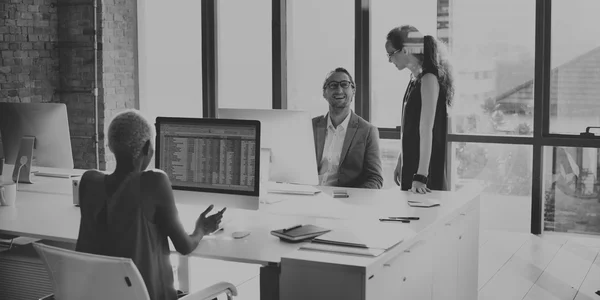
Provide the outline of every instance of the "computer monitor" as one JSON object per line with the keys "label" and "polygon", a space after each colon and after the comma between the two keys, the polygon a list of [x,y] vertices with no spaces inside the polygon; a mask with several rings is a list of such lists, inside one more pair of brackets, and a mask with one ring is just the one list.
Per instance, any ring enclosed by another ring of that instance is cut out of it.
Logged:
{"label": "computer monitor", "polygon": [[318,185],[318,173],[312,123],[312,119],[309,112],[297,110],[259,109],[218,109],[218,118],[232,119],[259,120],[261,124],[262,147],[271,149],[271,161],[269,171],[269,180],[277,182],[310,185]]}
{"label": "computer monitor", "polygon": [[236,208],[257,210],[259,206],[260,163],[261,127],[260,122],[256,121],[188,118],[156,117],[156,157],[155,162],[156,168],[164,171],[169,177],[177,199],[186,198],[197,199],[192,201],[205,201],[216,206],[232,206]]}
{"label": "computer monitor", "polygon": [[35,144],[33,166],[58,168],[67,169],[73,169],[74,166],[66,104],[61,103],[0,103],[0,131],[6,164],[15,164],[23,136],[35,136]]}

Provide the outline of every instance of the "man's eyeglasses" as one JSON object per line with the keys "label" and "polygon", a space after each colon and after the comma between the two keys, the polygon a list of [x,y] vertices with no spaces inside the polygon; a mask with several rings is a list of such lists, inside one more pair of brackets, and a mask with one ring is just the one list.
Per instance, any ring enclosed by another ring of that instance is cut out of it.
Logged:
{"label": "man's eyeglasses", "polygon": [[390,62],[392,57],[392,56],[401,51],[402,50],[396,50],[390,53],[387,53],[388,59]]}
{"label": "man's eyeglasses", "polygon": [[338,88],[338,87],[342,87],[344,89],[351,87],[353,87],[353,84],[349,81],[341,81],[339,82],[335,81],[331,81],[327,83],[326,83],[325,87],[326,87],[329,89],[334,90]]}

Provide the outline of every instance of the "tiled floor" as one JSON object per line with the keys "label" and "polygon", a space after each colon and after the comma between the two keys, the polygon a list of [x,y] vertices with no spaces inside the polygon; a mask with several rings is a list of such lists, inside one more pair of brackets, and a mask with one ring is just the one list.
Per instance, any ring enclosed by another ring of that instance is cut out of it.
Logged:
{"label": "tiled floor", "polygon": [[542,237],[524,233],[496,231],[486,231],[481,234],[480,245],[479,291],[479,300],[503,299],[501,300],[520,299],[533,300],[600,299],[595,293],[600,287],[600,259],[598,255],[600,248],[600,239],[579,238],[571,235],[546,234]]}

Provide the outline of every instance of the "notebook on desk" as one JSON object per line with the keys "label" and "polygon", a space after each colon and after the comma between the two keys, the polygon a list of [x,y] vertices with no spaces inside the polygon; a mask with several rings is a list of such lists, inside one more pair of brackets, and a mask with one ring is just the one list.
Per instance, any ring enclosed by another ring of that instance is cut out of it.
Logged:
{"label": "notebook on desk", "polygon": [[288,229],[283,229],[275,230],[271,231],[271,234],[278,237],[283,240],[289,242],[299,242],[307,240],[321,235],[331,231],[331,230],[317,226],[313,225],[302,225],[290,230]]}

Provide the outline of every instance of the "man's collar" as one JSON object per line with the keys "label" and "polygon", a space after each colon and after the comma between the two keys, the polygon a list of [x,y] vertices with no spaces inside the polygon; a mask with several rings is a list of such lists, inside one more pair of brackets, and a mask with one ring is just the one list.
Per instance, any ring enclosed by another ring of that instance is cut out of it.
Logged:
{"label": "man's collar", "polygon": [[[337,127],[342,126],[342,129],[347,129],[352,113],[352,111],[350,110],[347,116]],[[331,128],[330,127],[335,129],[331,121],[331,116],[329,112],[326,116],[327,122],[327,128]]]}

